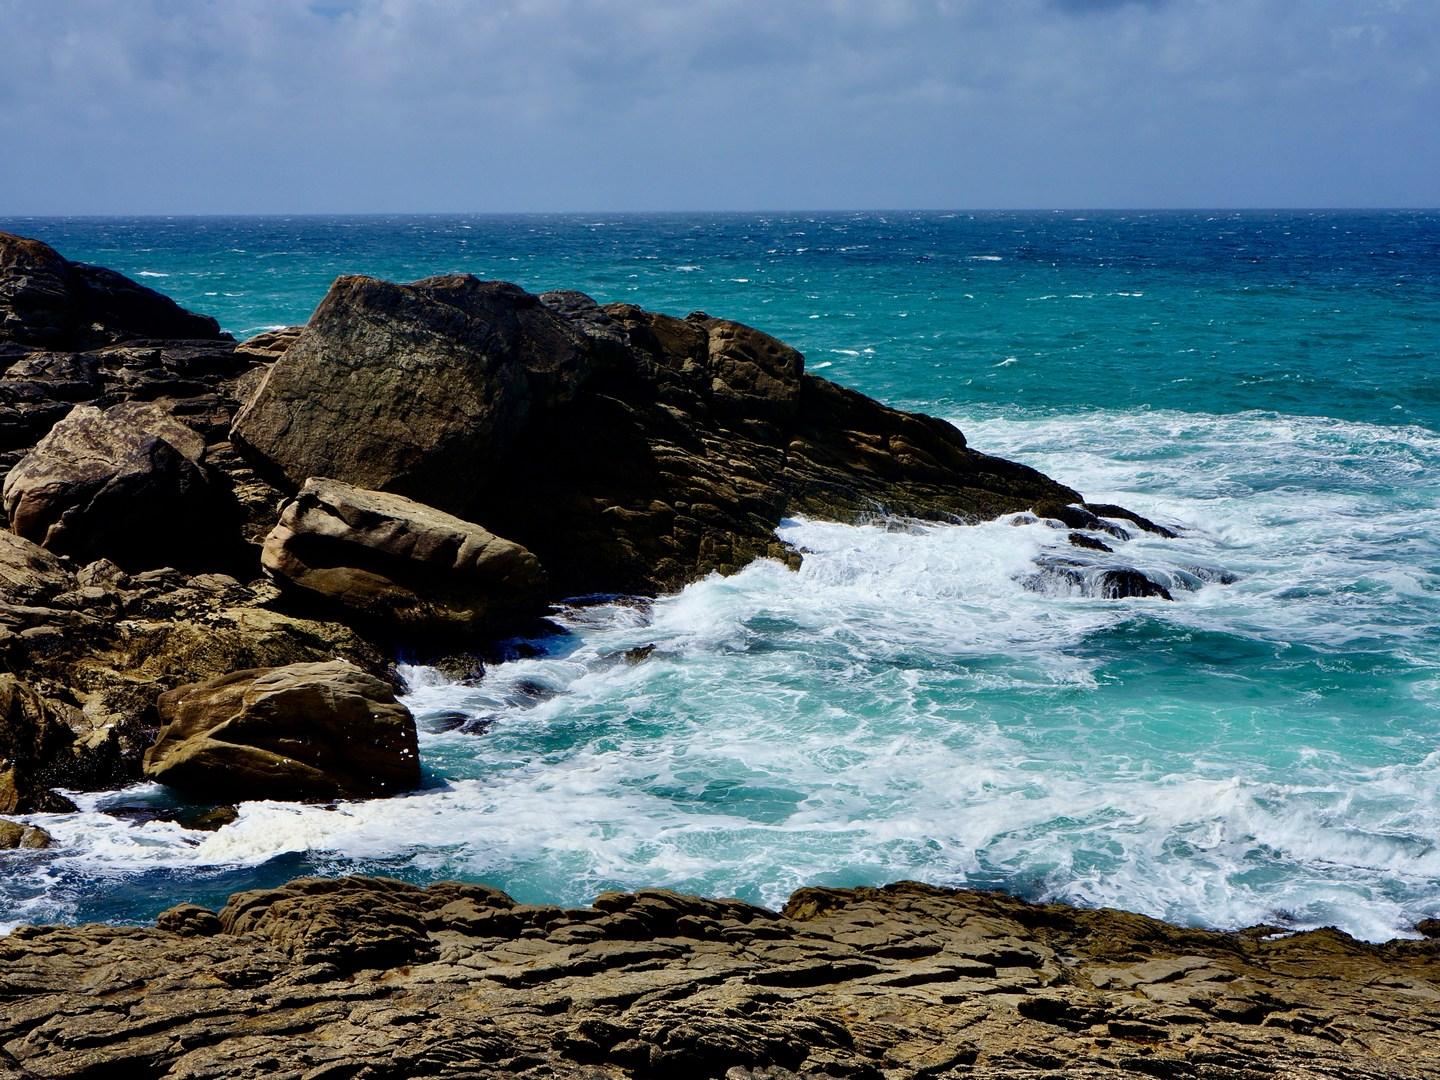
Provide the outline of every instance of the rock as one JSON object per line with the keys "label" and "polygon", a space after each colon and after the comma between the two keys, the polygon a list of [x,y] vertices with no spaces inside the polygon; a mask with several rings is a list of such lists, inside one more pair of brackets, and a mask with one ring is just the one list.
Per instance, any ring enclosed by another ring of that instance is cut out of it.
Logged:
{"label": "rock", "polygon": [[722,408],[743,418],[792,418],[799,409],[803,360],[799,352],[767,334],[742,324],[694,312],[686,320],[704,328],[707,334],[706,349],[712,399]]}
{"label": "rock", "polygon": [[154,745],[145,753],[144,768],[147,778],[211,799],[318,799],[393,794],[419,785],[419,763],[414,720],[385,683],[343,660],[241,671],[163,693],[156,704],[162,725]]}
{"label": "rock", "polygon": [[800,353],[757,329],[697,312],[684,321],[627,305],[599,305],[582,293],[556,292],[537,298],[511,285],[450,276],[400,286],[365,278],[341,278],[235,421],[234,438],[262,470],[295,488],[312,475],[414,498],[517,542],[537,555],[558,594],[671,590],[715,569],[726,573],[766,555],[798,566],[798,556],[776,541],[774,527],[788,512],[849,521],[884,515],[967,521],[1050,502],[1077,503],[1080,495],[1025,467],[973,452],[953,424],[895,410],[805,374]]}
{"label": "rock", "polygon": [[299,879],[277,888],[235,893],[218,913],[191,903],[161,913],[155,926],[22,927],[0,941],[0,1038],[13,1069],[26,1076],[163,1076],[247,1080],[284,1076],[755,1077],[1019,1080],[1042,1077],[1193,1076],[1229,1080],[1274,1076],[1337,1080],[1428,1077],[1440,1074],[1440,940],[1367,945],[1323,929],[1278,940],[1177,927],[1129,913],[1026,903],[995,893],[951,891],[905,881],[879,889],[804,889],[778,914],[735,900],[704,899],[661,890],[602,894],[589,909],[525,905],[488,886],[443,882],[425,888],[387,879]]}
{"label": "rock", "polygon": [[0,232],[0,340],[51,349],[80,349],[136,339],[221,339],[216,320],[186,311],[166,297],[112,270],[69,261],[40,241]]}
{"label": "rock", "polygon": [[87,560],[105,557],[129,568],[161,565],[167,559],[191,564],[214,554],[205,547],[220,542],[229,523],[220,491],[210,483],[200,463],[204,440],[156,406],[125,402],[105,411],[86,405],[77,406],[30,451],[5,479],[2,498],[14,532],[54,551]]}
{"label": "rock", "polygon": [[513,285],[457,275],[398,285],[359,276],[339,277],[296,342],[276,361],[264,383],[235,419],[233,439],[262,457],[295,488],[312,476],[328,476],[364,488],[398,493],[450,512],[462,513],[471,505],[471,487],[496,471],[535,410],[556,406],[572,398],[590,371],[589,351],[582,335],[532,295]]}
{"label": "rock", "polygon": [[1114,549],[1103,541],[1089,534],[1073,531],[1068,534],[1068,543],[1079,548],[1107,553],[1113,553]]}
{"label": "rock", "polygon": [[[300,326],[287,326],[261,332],[241,342],[235,347],[237,352],[265,361],[272,361],[283,355],[298,338],[305,328]],[[264,370],[262,367],[254,370]]]}
{"label": "rock", "polygon": [[38,850],[48,848],[53,841],[53,837],[45,830],[37,826],[28,825],[0,818],[0,850],[29,849]]}
{"label": "rock", "polygon": [[1131,521],[1143,530],[1168,538],[1178,538],[1178,533],[1122,506],[1100,503],[1085,503],[1085,508],[1094,515]]}
{"label": "rock", "polygon": [[74,731],[64,710],[44,698],[31,686],[9,673],[0,673],[0,813],[21,812],[63,812],[75,809],[73,803],[48,789],[66,782],[66,764],[73,764]]}
{"label": "rock", "polygon": [[371,620],[413,637],[447,633],[474,633],[498,626],[503,618],[543,610],[546,580],[537,559],[528,550],[461,519],[400,496],[363,490],[337,481],[311,477],[284,510],[277,525],[266,538],[261,557],[263,567],[282,582],[338,603]]}
{"label": "rock", "polygon": [[33,605],[45,603],[76,587],[77,582],[55,555],[29,540],[11,533],[0,531],[0,602]]}

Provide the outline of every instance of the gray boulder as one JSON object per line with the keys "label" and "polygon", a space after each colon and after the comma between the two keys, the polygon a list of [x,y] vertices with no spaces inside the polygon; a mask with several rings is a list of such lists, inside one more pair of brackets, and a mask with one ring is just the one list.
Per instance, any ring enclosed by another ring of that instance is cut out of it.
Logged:
{"label": "gray boulder", "polygon": [[417,787],[420,775],[415,720],[386,683],[343,660],[240,671],[162,693],[156,704],[163,727],[143,760],[145,777],[211,801],[270,799],[296,800],[389,795]]}
{"label": "gray boulder", "polygon": [[310,478],[283,511],[278,524],[265,539],[261,558],[264,568],[281,582],[333,601],[393,628],[413,633],[481,631],[504,617],[540,609],[543,603],[546,580],[538,559],[524,547],[499,537],[474,524],[401,496],[365,490],[330,479]]}

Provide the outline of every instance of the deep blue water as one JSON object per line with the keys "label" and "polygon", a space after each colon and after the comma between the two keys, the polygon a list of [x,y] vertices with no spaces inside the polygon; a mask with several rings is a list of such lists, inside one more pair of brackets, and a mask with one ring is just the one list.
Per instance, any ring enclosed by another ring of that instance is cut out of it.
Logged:
{"label": "deep blue water", "polygon": [[[1006,523],[893,531],[791,521],[782,530],[812,552],[798,576],[769,564],[698,584],[642,613],[629,606],[571,611],[550,655],[495,667],[480,687],[461,688],[417,670],[411,702],[421,720],[456,709],[493,721],[484,735],[426,732],[430,787],[409,798],[322,809],[247,803],[238,822],[213,835],[106,815],[107,806],[166,799],[155,787],[83,800],[84,814],[37,819],[63,841],[54,854],[15,857],[0,874],[0,919],[146,918],[165,906],[316,870],[481,878],[528,898],[583,902],[605,887],[661,884],[775,903],[801,883],[855,884],[914,877],[1129,908],[1205,925],[1336,923],[1367,937],[1389,936],[1440,910],[1440,213],[1065,213],[4,220],[0,228],[43,238],[69,256],[113,266],[221,320],[237,336],[305,320],[336,274],[359,272],[403,280],[454,270],[516,281],[533,290],[567,287],[679,314],[698,309],[754,323],[802,349],[810,371],[960,424],[977,448],[1026,460],[1095,498],[1123,502],[1184,529],[1179,541],[1137,540],[1123,554],[1152,575],[1176,582],[1200,566],[1237,575],[1159,600],[1106,601],[1054,582],[1039,593],[1022,583],[1064,534]],[[614,652],[655,642],[655,659],[636,668],[612,663]],[[537,682],[558,692],[540,704],[520,690]]]}

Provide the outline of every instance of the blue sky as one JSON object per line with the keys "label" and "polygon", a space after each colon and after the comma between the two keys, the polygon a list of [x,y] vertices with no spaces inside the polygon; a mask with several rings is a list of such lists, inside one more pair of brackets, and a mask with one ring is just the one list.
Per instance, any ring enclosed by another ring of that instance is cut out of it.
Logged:
{"label": "blue sky", "polygon": [[333,0],[0,0],[0,214],[1060,207],[1437,206],[1440,194],[1440,0]]}

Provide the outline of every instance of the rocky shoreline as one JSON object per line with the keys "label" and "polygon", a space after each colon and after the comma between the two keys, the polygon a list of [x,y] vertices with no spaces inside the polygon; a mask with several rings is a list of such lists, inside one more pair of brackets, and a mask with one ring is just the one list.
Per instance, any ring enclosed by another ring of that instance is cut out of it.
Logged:
{"label": "rocky shoreline", "polygon": [[[74,809],[65,792],[107,790],[150,777],[194,801],[193,827],[224,828],[240,800],[381,797],[415,788],[420,777],[414,720],[394,695],[399,650],[471,679],[517,629],[542,634],[549,605],[581,594],[656,594],[760,558],[801,562],[774,534],[780,519],[974,521],[1011,513],[1048,522],[1075,554],[1036,566],[1032,588],[1083,583],[1098,596],[1168,598],[1168,587],[1125,562],[1128,539],[1171,530],[1115,505],[1098,505],[1030,468],[975,452],[952,424],[890,408],[805,372],[801,354],[757,329],[699,313],[680,319],[570,292],[540,294],[456,274],[406,285],[342,276],[306,325],[235,343],[214,323],[111,271],[70,261],[40,242],[0,233],[0,462],[6,530],[0,532],[0,815],[0,847],[38,849],[49,840],[25,815]],[[341,879],[236,896],[219,914],[182,904],[154,928],[21,928],[0,946],[0,1070],[24,1076],[720,1075],[733,1068],[777,1076],[1285,1075],[1421,1076],[1438,1068],[1433,1010],[1440,993],[1436,939],[1366,947],[1334,932],[1203,934],[1116,912],[1088,912],[913,885],[847,892],[802,890],[779,916],[744,904],[652,893],[600,898],[592,910],[527,907],[482,886]]]}
{"label": "rocky shoreline", "polygon": [[585,910],[523,905],[488,887],[445,882],[425,889],[384,878],[300,879],[279,889],[236,894],[218,913],[188,904],[163,913],[156,927],[23,927],[0,943],[0,1072],[17,1077],[260,1078],[495,1076],[555,1077],[976,1078],[1194,1077],[1241,1080],[1275,1077],[1420,1078],[1440,1074],[1440,937],[1367,946],[1330,929],[1287,935],[1265,928],[1229,934],[1183,929],[1129,913],[1030,904],[994,894],[902,883],[879,889],[802,889],[777,913],[732,900],[708,900],[661,891],[604,894]]}

